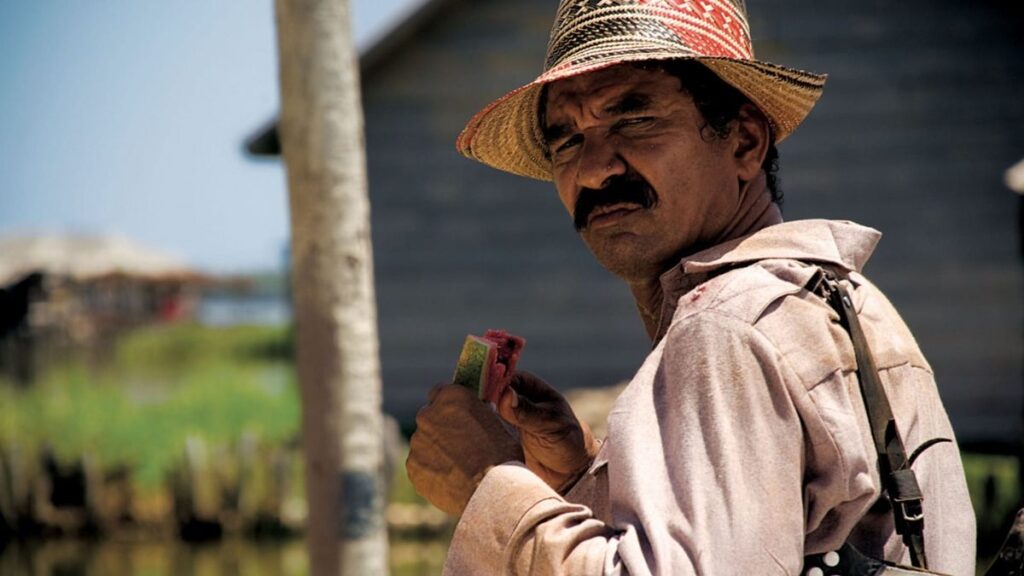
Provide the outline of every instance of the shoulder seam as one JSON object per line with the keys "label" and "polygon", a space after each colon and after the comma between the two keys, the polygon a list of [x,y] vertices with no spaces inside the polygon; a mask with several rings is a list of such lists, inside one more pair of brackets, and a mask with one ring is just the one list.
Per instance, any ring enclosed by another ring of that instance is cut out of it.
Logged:
{"label": "shoulder seam", "polygon": [[[680,320],[706,312],[714,312],[729,316],[739,321],[752,325],[761,317],[766,309],[773,303],[783,297],[799,293],[804,288],[780,278],[767,270],[758,263],[749,265],[726,272],[708,281],[708,283],[726,279],[731,273],[756,267],[759,275],[763,275],[773,280],[773,282],[764,282],[721,298],[720,293],[726,287],[736,282],[736,278],[723,282],[710,304],[697,309],[690,309]],[[742,316],[733,311],[723,309],[724,305],[756,291],[772,287],[774,284],[782,291],[773,298],[767,299],[749,319]],[[688,296],[685,294],[680,296],[677,305],[677,312],[686,310],[681,302]]]}

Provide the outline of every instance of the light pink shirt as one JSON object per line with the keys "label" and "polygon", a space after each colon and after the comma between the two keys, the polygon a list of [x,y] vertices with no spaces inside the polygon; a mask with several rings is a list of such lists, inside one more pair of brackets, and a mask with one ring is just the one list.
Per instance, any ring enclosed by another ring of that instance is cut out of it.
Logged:
{"label": "light pink shirt", "polygon": [[[856,364],[850,339],[825,301],[803,289],[819,263],[849,271],[856,306],[909,452],[933,437],[954,438],[930,368],[910,333],[887,299],[859,273],[881,234],[853,223],[815,220],[784,223],[691,256],[661,277],[666,299],[656,345],[609,413],[607,438],[588,472],[563,498],[523,466],[511,463],[493,468],[478,487],[456,529],[444,571],[453,575],[524,574],[672,574],[799,574],[804,555],[836,549],[848,539],[869,555],[909,563],[906,551],[893,529],[887,500],[881,500],[876,460],[855,373]],[[914,464],[924,495],[926,547],[932,570],[958,575],[975,574],[975,522],[956,444],[942,443],[926,450]]]}

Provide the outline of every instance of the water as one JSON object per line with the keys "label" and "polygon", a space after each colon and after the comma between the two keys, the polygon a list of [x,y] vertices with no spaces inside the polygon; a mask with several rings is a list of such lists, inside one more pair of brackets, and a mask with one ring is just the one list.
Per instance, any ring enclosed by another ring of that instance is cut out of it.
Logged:
{"label": "water", "polygon": [[283,297],[266,295],[250,295],[246,296],[230,295],[207,295],[201,299],[197,313],[198,319],[201,324],[209,326],[221,327],[239,325],[270,325],[277,326],[286,324],[291,321],[291,306],[289,301]]}
{"label": "water", "polygon": [[[191,544],[171,539],[139,540],[93,540],[58,539],[29,543],[10,543],[0,550],[0,575],[8,576],[307,576],[310,572],[305,542],[301,539],[281,540],[262,540],[236,539],[204,544]],[[424,576],[440,574],[447,547],[446,539],[428,541],[396,540],[391,541],[390,559],[392,576]]]}

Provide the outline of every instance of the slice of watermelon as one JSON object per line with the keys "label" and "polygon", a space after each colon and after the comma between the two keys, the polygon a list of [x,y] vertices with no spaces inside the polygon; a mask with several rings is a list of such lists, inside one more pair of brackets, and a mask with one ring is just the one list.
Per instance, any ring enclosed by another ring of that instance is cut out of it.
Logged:
{"label": "slice of watermelon", "polygon": [[483,337],[471,335],[466,337],[453,378],[453,383],[473,389],[482,400],[496,404],[509,384],[522,349],[526,340],[502,330],[488,330]]}

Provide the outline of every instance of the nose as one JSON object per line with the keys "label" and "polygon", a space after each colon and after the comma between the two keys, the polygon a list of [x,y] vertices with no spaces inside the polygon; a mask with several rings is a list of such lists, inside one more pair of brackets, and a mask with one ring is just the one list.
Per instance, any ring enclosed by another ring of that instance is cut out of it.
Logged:
{"label": "nose", "polygon": [[593,136],[584,140],[578,159],[576,180],[579,187],[584,188],[599,189],[604,188],[610,178],[626,174],[627,168],[625,160],[620,156],[610,138]]}

